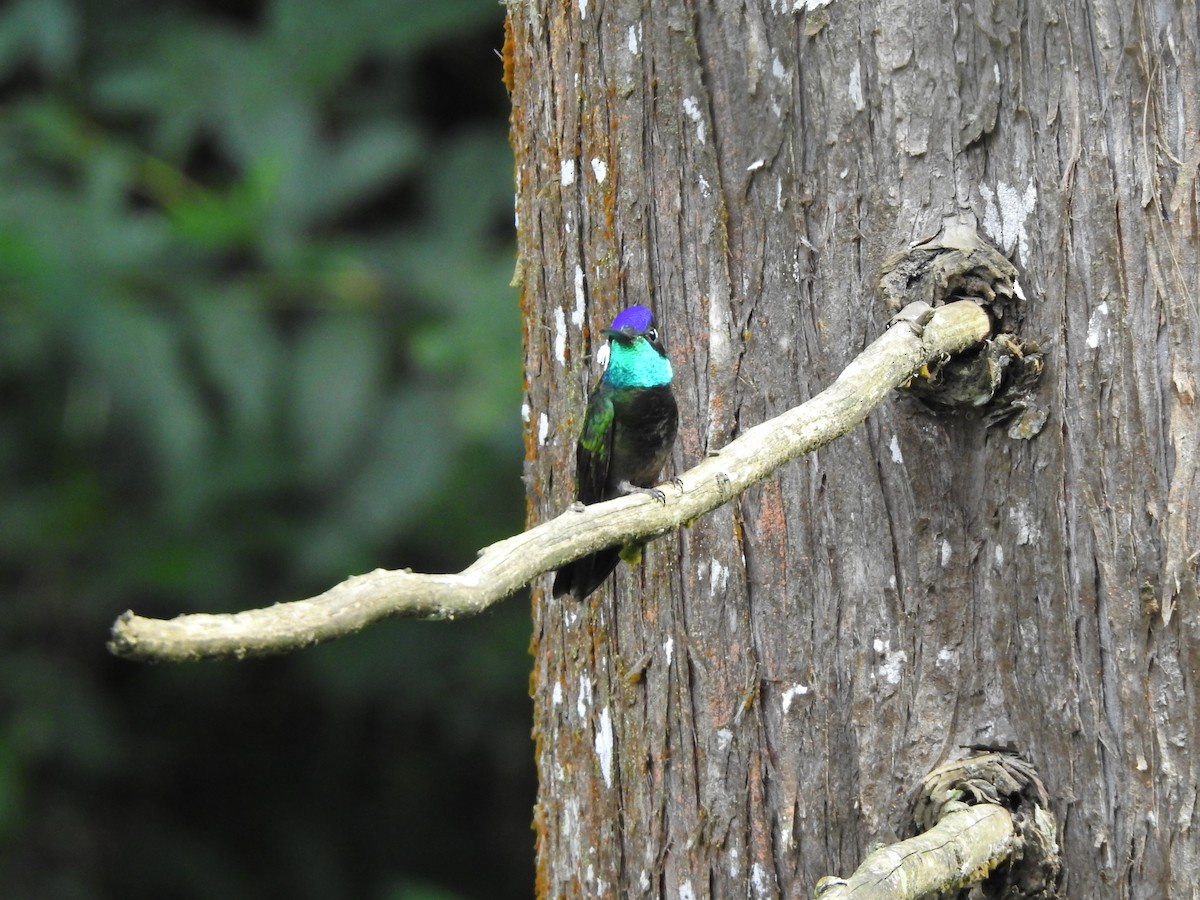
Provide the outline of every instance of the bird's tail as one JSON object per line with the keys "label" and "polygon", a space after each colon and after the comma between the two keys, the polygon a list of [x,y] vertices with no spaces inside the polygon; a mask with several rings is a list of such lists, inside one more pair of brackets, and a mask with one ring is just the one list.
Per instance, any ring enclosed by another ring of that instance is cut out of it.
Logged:
{"label": "bird's tail", "polygon": [[568,564],[557,570],[552,589],[553,597],[560,597],[570,592],[577,600],[583,600],[605,581],[614,570],[620,558],[620,546],[607,548]]}

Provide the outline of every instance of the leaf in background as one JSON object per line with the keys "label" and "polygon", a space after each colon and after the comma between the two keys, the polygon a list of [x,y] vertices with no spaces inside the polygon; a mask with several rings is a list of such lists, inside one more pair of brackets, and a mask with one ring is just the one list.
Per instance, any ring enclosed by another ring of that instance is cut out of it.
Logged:
{"label": "leaf in background", "polygon": [[137,422],[139,429],[149,437],[154,450],[157,480],[171,515],[185,520],[193,515],[204,491],[199,479],[208,456],[212,436],[210,424],[184,364],[182,339],[173,321],[136,307],[106,304],[95,309],[92,319],[95,330],[77,334],[93,367],[79,374],[83,378],[103,378],[109,387],[117,410]]}
{"label": "leaf in background", "polygon": [[281,374],[284,363],[283,349],[264,309],[241,287],[229,288],[230,296],[202,298],[191,303],[190,318],[204,368],[219,393],[229,418],[229,426],[236,440],[262,441],[274,424],[278,396],[283,388]]}
{"label": "leaf in background", "polygon": [[292,379],[291,425],[305,478],[323,482],[336,471],[360,466],[361,445],[368,428],[379,428],[383,372],[388,348],[383,344],[384,334],[370,315],[354,312],[325,315],[304,329],[297,342]]}
{"label": "leaf in background", "polygon": [[[425,294],[446,316],[422,327],[411,340],[415,359],[430,371],[454,380],[456,400],[452,408],[456,423],[475,439],[499,433],[517,433],[522,379],[520,363],[520,316],[510,289],[504,285],[502,272],[512,267],[508,259],[471,257],[460,259],[452,246],[435,245],[424,258],[418,283]],[[435,271],[456,270],[454,279],[436,278]]]}
{"label": "leaf in background", "polygon": [[370,194],[411,171],[423,148],[416,132],[388,121],[361,126],[335,144],[313,144],[322,152],[298,159],[296,177],[307,189],[309,198],[303,209],[295,210],[309,221],[335,215],[351,204],[368,198]]}
{"label": "leaf in background", "polygon": [[158,193],[169,216],[177,237],[194,249],[207,250],[234,249],[253,246],[258,240],[268,213],[269,200],[274,192],[274,177],[265,167],[253,168],[245,178],[225,189],[214,189],[192,186],[170,195],[165,188]]}
{"label": "leaf in background", "polygon": [[439,488],[446,469],[457,450],[453,431],[447,427],[443,400],[426,390],[414,387],[400,391],[381,412],[371,443],[355,461],[331,515],[318,525],[306,543],[303,560],[304,570],[316,573],[336,559],[357,556],[357,548],[376,546],[405,531],[428,512],[426,505]]}
{"label": "leaf in background", "polygon": [[255,154],[250,166],[259,170],[266,169],[274,173],[275,192],[270,206],[272,234],[288,243],[295,240],[294,234],[331,219],[351,204],[367,199],[373,191],[381,190],[410,170],[422,146],[416,133],[384,121],[361,127],[335,142],[320,136],[317,124],[306,110],[285,106],[256,119],[255,141],[245,149]]}
{"label": "leaf in background", "polygon": [[450,235],[482,246],[493,252],[502,244],[495,239],[499,212],[506,239],[511,222],[512,196],[512,159],[509,153],[496,145],[489,135],[477,132],[467,132],[440,152],[424,186],[433,198],[431,206],[432,215],[427,225],[429,233],[435,235]]}
{"label": "leaf in background", "polygon": [[323,0],[292,0],[270,5],[269,31],[278,46],[286,49],[296,69],[315,83],[327,83],[364,51],[383,53],[402,59],[427,48],[434,41],[459,34],[471,26],[495,21],[495,9],[477,0],[395,0],[391,3],[380,3],[376,0],[346,0],[335,5]]}
{"label": "leaf in background", "polygon": [[[242,33],[207,22],[174,19],[144,33],[148,44],[134,49],[140,24],[135,21],[112,30],[114,44],[129,44],[129,58],[108,58],[108,65],[97,72],[91,89],[101,110],[114,115],[143,117],[147,120],[150,149],[165,158],[183,160],[200,135],[219,137],[225,149],[236,154],[246,139],[253,141],[254,119],[281,103],[294,102],[287,92],[286,75],[264,66],[260,48]],[[236,155],[234,162],[243,163],[255,154]]]}
{"label": "leaf in background", "polygon": [[412,387],[397,393],[383,413],[375,439],[363,458],[361,471],[347,493],[344,508],[377,535],[395,534],[424,511],[421,506],[438,488],[450,453],[455,450],[453,431],[447,427],[444,396],[419,387]]}
{"label": "leaf in background", "polygon": [[28,57],[50,72],[60,72],[75,60],[78,53],[80,41],[78,14],[66,0],[20,0],[0,14],[0,76]]}

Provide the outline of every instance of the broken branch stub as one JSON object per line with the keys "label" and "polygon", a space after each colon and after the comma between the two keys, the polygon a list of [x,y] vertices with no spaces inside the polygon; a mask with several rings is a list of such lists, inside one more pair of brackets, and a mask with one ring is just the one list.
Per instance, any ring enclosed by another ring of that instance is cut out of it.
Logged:
{"label": "broken branch stub", "polygon": [[913,817],[920,834],[873,851],[848,879],[828,876],[818,882],[813,895],[820,900],[911,900],[935,898],[950,900],[969,888],[971,898],[1004,898],[1008,900],[1057,900],[1061,867],[1055,818],[1049,810],[1046,791],[1032,766],[1011,753],[988,752],[941,766],[922,779]]}
{"label": "broken branch stub", "polygon": [[927,406],[937,410],[974,410],[981,414],[987,426],[1011,421],[1008,433],[1012,438],[1030,439],[1040,431],[1046,420],[1046,409],[1036,401],[1035,391],[1043,369],[1043,354],[1038,343],[1019,338],[1027,300],[1017,280],[1017,269],[998,249],[980,235],[973,220],[950,217],[936,236],[916,243],[885,260],[877,287],[888,312],[895,314],[912,302],[924,302],[935,308],[959,300],[973,300],[986,311],[992,324],[992,336],[977,348],[940,360],[915,374],[906,389]]}
{"label": "broken branch stub", "polygon": [[1057,823],[1050,809],[1047,791],[1035,768],[1014,752],[994,751],[950,762],[932,771],[923,779],[913,813],[914,823],[918,830],[927,830],[953,810],[985,804],[999,805],[1010,812],[1016,837],[1013,853],[993,870],[982,886],[982,897],[1026,898],[1042,900],[1057,898],[1061,871],[1060,849],[1057,842]]}

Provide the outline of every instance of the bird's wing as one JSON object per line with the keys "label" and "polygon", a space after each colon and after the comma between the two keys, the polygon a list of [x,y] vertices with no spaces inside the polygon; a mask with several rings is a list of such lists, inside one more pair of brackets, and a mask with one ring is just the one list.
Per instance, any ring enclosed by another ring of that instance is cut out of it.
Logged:
{"label": "bird's wing", "polygon": [[587,505],[606,499],[606,488],[611,460],[614,412],[612,402],[602,389],[593,390],[585,416],[585,425],[578,442],[576,473],[578,499]]}

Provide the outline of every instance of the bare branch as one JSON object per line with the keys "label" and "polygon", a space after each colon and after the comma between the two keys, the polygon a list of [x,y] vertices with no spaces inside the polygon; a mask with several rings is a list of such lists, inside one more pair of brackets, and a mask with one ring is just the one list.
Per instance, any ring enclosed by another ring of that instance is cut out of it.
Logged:
{"label": "bare branch", "polygon": [[543,573],[611,544],[661,535],[724,504],[790,460],[825,445],[860,424],[891,390],[906,382],[918,368],[976,345],[990,334],[990,317],[975,301],[959,301],[914,315],[903,316],[844,369],[832,386],[806,402],[747,431],[681,476],[675,486],[664,485],[665,504],[645,495],[631,495],[566,513],[482,550],[476,562],[458,574],[441,575],[381,570],[350,578],[316,597],[232,614],[187,614],[168,620],[144,618],[127,611],[115,621],[108,649],[117,655],[135,659],[181,661],[285,652],[356,631],[392,615],[445,620],[477,614]]}

